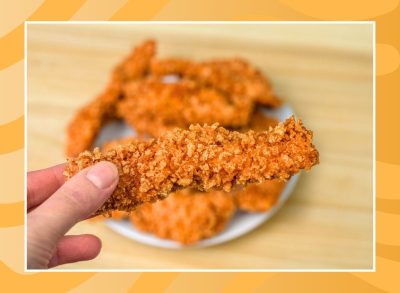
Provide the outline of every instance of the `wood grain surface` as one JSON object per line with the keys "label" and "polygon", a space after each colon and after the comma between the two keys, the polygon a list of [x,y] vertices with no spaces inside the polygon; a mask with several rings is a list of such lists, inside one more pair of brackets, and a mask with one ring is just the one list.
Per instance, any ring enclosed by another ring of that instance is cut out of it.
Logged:
{"label": "wood grain surface", "polygon": [[295,111],[314,132],[316,145],[320,152],[320,165],[302,176],[293,196],[273,218],[254,231],[238,239],[215,247],[174,251],[151,247],[137,243],[113,232],[101,222],[83,222],[71,229],[71,234],[90,233],[98,235],[103,241],[102,254],[93,261],[66,265],[61,268],[113,269],[118,268],[151,269],[183,268],[226,269],[370,269],[373,262],[373,175],[372,168],[373,140],[372,119],[373,79],[372,26],[365,24],[352,25],[302,24],[223,25],[109,24],[62,25],[32,24],[28,26],[28,99],[27,156],[28,170],[43,168],[64,161],[65,128],[75,111],[102,91],[109,77],[110,70],[139,42],[150,37],[158,40],[160,56],[179,56],[197,59],[231,56],[243,56],[258,66],[271,80],[276,91]]}

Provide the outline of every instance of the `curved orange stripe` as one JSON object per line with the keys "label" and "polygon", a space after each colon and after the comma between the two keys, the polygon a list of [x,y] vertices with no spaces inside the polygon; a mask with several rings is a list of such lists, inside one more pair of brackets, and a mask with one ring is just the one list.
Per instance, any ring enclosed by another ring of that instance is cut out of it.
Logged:
{"label": "curved orange stripe", "polygon": [[378,242],[376,246],[377,256],[378,256],[391,260],[398,262],[400,262],[400,246],[390,245],[379,243]]}
{"label": "curved orange stripe", "polygon": [[296,0],[279,0],[288,7],[309,16],[324,20],[358,20],[371,19],[386,14],[395,10],[398,5],[398,0],[368,1],[358,0],[348,1],[344,0],[330,1],[297,0]]}
{"label": "curved orange stripe", "polygon": [[137,0],[129,0],[126,4],[119,9],[113,16],[111,16],[110,20],[146,20],[150,19],[156,15],[170,0],[159,0],[149,1],[144,4],[143,1]]}
{"label": "curved orange stripe", "polygon": [[225,293],[237,291],[238,292],[253,292],[257,289],[270,278],[277,273],[253,273],[249,274],[236,274],[228,284],[224,287],[222,292]]}
{"label": "curved orange stripe", "polygon": [[376,257],[376,271],[369,273],[354,272],[351,274],[369,284],[381,289],[385,292],[400,292],[400,282],[398,282],[398,273],[400,270],[400,263],[386,259],[381,257]]}
{"label": "curved orange stripe", "polygon": [[360,279],[348,273],[306,273],[302,272],[300,273],[277,273],[267,280],[259,287],[258,287],[256,292],[363,292],[368,293],[385,292],[363,280]]}
{"label": "curved orange stripe", "polygon": [[5,124],[0,125],[0,154],[8,153],[19,149],[24,147],[24,115],[15,120]]}
{"label": "curved orange stripe", "polygon": [[[22,22],[21,24],[1,38],[0,39],[0,70],[5,68],[17,62],[23,58],[24,54],[24,25]],[[85,0],[71,0],[67,1],[47,0],[27,19],[30,20],[63,20],[68,19],[84,4]]]}
{"label": "curved orange stripe", "polygon": [[129,292],[164,292],[169,286],[181,273],[142,273],[137,280],[129,290]]}
{"label": "curved orange stripe", "polygon": [[45,272],[37,274],[20,274],[13,271],[2,262],[0,260],[0,274],[2,277],[1,286],[6,292],[8,288],[13,292],[43,292],[48,290],[42,290],[47,287],[50,291],[54,291],[56,287],[58,292],[63,292],[73,289],[80,284],[86,281],[96,274],[94,273],[47,273]]}
{"label": "curved orange stripe", "polygon": [[376,205],[377,203],[377,210],[387,213],[400,214],[400,200],[396,200],[386,199],[377,198]]}
{"label": "curved orange stripe", "polygon": [[20,202],[8,204],[0,204],[0,227],[7,227],[23,225],[24,223],[24,202],[22,201]]}

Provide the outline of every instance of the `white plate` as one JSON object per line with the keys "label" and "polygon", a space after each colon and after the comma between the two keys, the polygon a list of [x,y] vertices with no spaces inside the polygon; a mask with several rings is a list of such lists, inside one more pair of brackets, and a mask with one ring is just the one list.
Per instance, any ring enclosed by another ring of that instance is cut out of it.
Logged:
{"label": "white plate", "polygon": [[[211,238],[200,241],[193,245],[188,246],[184,246],[174,241],[162,239],[151,234],[145,233],[138,230],[127,220],[119,220],[107,219],[104,223],[114,231],[138,242],[153,246],[171,249],[198,248],[216,245],[226,242],[239,237],[253,230],[271,218],[282,206],[292,193],[298,180],[299,175],[294,175],[287,183],[277,203],[272,208],[265,212],[261,213],[250,213],[238,211],[233,217],[223,231]],[[94,145],[101,146],[104,142],[121,137],[135,135],[135,132],[123,122],[113,122],[104,127]],[[285,105],[275,110],[264,110],[269,115],[283,121],[294,113],[289,106]]]}

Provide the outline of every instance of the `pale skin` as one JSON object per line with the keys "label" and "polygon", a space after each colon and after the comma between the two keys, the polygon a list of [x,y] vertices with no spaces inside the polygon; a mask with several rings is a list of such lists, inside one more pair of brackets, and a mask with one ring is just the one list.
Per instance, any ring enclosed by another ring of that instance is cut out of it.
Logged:
{"label": "pale skin", "polygon": [[104,203],[114,190],[118,182],[118,172],[116,166],[109,162],[101,162],[91,167],[83,170],[65,183],[63,176],[64,164],[37,171],[29,172],[27,178],[27,255],[27,269],[46,269],[63,264],[93,259],[98,255],[101,249],[101,242],[99,238],[91,234],[77,235],[64,235],[77,223],[88,218]]}

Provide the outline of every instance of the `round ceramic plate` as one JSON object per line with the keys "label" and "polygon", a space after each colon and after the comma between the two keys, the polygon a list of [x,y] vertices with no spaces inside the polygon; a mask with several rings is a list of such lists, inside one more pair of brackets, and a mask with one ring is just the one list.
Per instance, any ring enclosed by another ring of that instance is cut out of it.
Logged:
{"label": "round ceramic plate", "polygon": [[[200,241],[194,245],[184,246],[174,241],[162,239],[150,234],[139,231],[127,220],[118,220],[108,219],[105,221],[106,225],[116,232],[136,241],[148,245],[170,249],[196,248],[211,246],[223,243],[239,237],[251,231],[271,218],[282,206],[292,193],[298,180],[298,175],[294,175],[287,183],[277,203],[272,208],[265,212],[259,213],[250,213],[238,211],[233,217],[223,231],[211,238]],[[121,122],[113,122],[104,127],[95,144],[100,147],[104,142],[122,137],[135,135],[135,132],[125,124]],[[289,106],[285,105],[275,110],[264,110],[268,116],[272,116],[282,121],[293,114],[292,110]]]}

